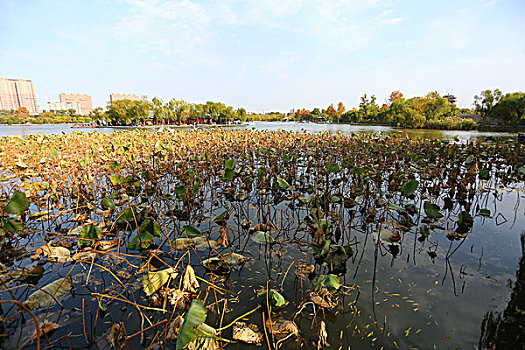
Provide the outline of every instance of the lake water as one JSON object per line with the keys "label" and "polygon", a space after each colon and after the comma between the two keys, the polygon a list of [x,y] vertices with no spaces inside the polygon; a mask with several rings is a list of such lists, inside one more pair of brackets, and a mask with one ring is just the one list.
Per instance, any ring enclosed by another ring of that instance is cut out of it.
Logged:
{"label": "lake water", "polygon": [[[463,141],[479,141],[484,139],[490,137],[500,140],[515,140],[518,133],[500,132],[491,132],[444,130],[416,129],[407,129],[395,128],[387,126],[374,126],[342,124],[301,123],[297,122],[251,122],[241,126],[232,126],[227,128],[241,129],[252,128],[259,130],[281,130],[312,133],[321,132],[326,132],[334,134],[339,133],[345,134],[373,132],[380,133],[401,133],[413,138],[432,139],[452,139],[456,138]],[[13,126],[2,125],[0,128],[0,136],[24,136],[41,133],[46,134],[54,134],[78,132],[89,132],[96,131],[104,133],[110,133],[116,130],[125,131],[133,130],[133,127],[103,128],[72,128],[71,125],[11,125]],[[159,127],[147,127],[146,130],[155,131]],[[192,128],[173,128],[174,130],[187,129]]]}
{"label": "lake water", "polygon": [[[440,220],[429,238],[421,240],[416,230],[405,233],[396,249],[384,243],[376,247],[371,226],[362,215],[352,222],[347,209],[340,206],[345,228],[356,240],[353,254],[348,261],[340,282],[351,289],[342,298],[340,305],[332,310],[312,309],[308,307],[295,321],[301,330],[301,339],[283,344],[286,349],[313,349],[317,331],[312,326],[312,313],[321,312],[326,321],[329,339],[333,349],[364,348],[406,349],[410,348],[469,349],[488,346],[499,337],[504,337],[508,323],[523,327],[525,259],[525,195],[521,189],[496,188],[476,194],[472,204],[491,210],[490,217],[475,216],[472,229],[464,241],[451,241],[445,236],[460,209],[456,207]],[[306,292],[316,281],[298,278],[290,267],[293,261],[316,264],[309,247],[302,244],[300,227],[307,212],[303,209],[290,209],[286,203],[277,203],[273,214],[282,227],[282,243],[268,251],[265,247],[245,238],[245,233],[240,227],[241,213],[253,221],[257,216],[257,209],[247,203],[260,203],[260,197],[248,199],[244,204],[233,204],[229,224],[233,229],[230,244],[239,252],[250,258],[246,265],[232,272],[224,287],[238,296],[239,304],[227,304],[235,311],[226,323],[259,305],[254,291],[270,281],[274,286],[282,285],[284,296],[295,305],[308,296]],[[99,340],[107,350],[107,337],[112,323],[124,322],[130,334],[140,330],[140,316],[130,304],[112,302],[107,313],[98,315],[96,299],[89,297],[93,291],[104,292],[111,279],[104,270],[89,270],[89,265],[60,266],[47,263],[46,273],[38,283],[40,287],[71,271],[76,294],[64,301],[64,315],[55,308],[47,318],[62,325],[50,338],[59,347],[85,348],[85,337],[90,339],[92,348]],[[464,141],[479,141],[488,136],[501,140],[514,140],[517,134],[468,131],[401,130],[388,127],[303,123],[275,123],[258,122],[235,128],[265,130],[284,130],[313,133],[322,132],[350,134],[367,132],[406,133],[411,137],[435,139],[456,137]],[[0,135],[25,136],[38,133],[113,132],[117,128],[75,129],[62,125],[0,126]],[[140,283],[134,276],[137,270],[121,263],[119,277],[127,275],[131,295],[140,304],[147,304]],[[212,221],[219,212],[215,198],[207,197],[202,212],[209,223],[203,225],[217,240],[219,231]],[[16,309],[4,307],[0,311],[0,317],[13,317]],[[19,300],[24,300],[30,291],[19,289],[13,292]],[[143,262],[141,256],[129,254],[129,261],[137,266]],[[148,313],[153,323],[163,320],[164,314]],[[98,262],[111,268],[114,260],[104,256]],[[296,309],[289,307],[283,311],[283,317],[292,318]],[[0,323],[0,333],[12,332],[3,319]],[[258,348],[242,344],[230,344],[229,349]],[[208,322],[220,323],[210,308]],[[260,313],[254,313],[249,320],[260,324]],[[136,336],[130,342],[132,348],[141,348]],[[191,252],[189,259],[195,264],[201,258]],[[206,271],[202,266],[195,268],[198,275],[204,275]],[[0,296],[5,300],[11,297],[5,290]],[[89,285],[82,284],[88,270]],[[90,311],[83,311],[82,297]],[[81,326],[88,323],[88,336]],[[273,204],[265,197],[267,207]],[[174,263],[179,256],[174,256],[170,262]],[[327,266],[317,266],[324,272]],[[99,318],[96,326],[95,312]]]}

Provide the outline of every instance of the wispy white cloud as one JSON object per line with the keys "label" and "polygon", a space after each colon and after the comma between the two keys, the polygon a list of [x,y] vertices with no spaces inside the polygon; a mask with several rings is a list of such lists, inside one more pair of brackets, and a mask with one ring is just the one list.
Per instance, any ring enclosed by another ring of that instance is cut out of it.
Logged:
{"label": "wispy white cloud", "polygon": [[502,0],[485,0],[483,5],[486,7],[491,7],[498,4],[502,2]]}
{"label": "wispy white cloud", "polygon": [[401,17],[393,17],[395,18],[390,18],[382,19],[381,22],[383,24],[397,24],[403,21],[403,18]]}

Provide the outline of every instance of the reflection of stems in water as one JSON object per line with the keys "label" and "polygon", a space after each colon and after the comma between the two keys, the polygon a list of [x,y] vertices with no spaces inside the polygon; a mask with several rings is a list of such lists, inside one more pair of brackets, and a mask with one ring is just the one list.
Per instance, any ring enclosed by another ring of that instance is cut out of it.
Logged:
{"label": "reflection of stems in water", "polygon": [[452,246],[452,241],[449,247],[449,249],[446,256],[447,259],[453,256],[455,253],[463,244],[466,240],[467,239],[467,235],[465,235],[465,236],[455,249],[449,255],[450,250]]}
{"label": "reflection of stems in water", "polygon": [[443,286],[447,275],[448,270],[450,269],[452,284],[453,282],[453,291],[455,296],[459,296],[458,295],[456,291],[455,279],[453,271],[449,258],[446,258],[446,271],[442,281],[442,284]]}
{"label": "reflection of stems in water", "polygon": [[[369,234],[369,230],[367,225],[367,229],[365,230],[366,234],[365,236],[365,240],[363,244],[363,250],[359,259],[353,278],[355,278],[357,274],[366,249]],[[357,245],[356,246],[357,248]]]}
{"label": "reflection of stems in water", "polygon": [[518,190],[517,193],[517,198],[516,203],[514,207],[514,218],[511,226],[510,229],[513,229],[517,219],[517,215],[520,203],[520,194]]}
{"label": "reflection of stems in water", "polygon": [[378,253],[380,242],[381,231],[382,229],[384,219],[387,211],[384,211],[382,216],[380,220],[377,241],[375,242],[374,259],[373,271],[372,288],[371,298],[373,315],[374,315],[374,322],[377,323],[377,317],[375,307],[375,294],[374,289],[375,291],[376,275],[377,269]]}
{"label": "reflection of stems in water", "polygon": [[482,260],[484,252],[483,249],[483,247],[481,247],[481,254],[479,258],[478,272],[481,268]]}

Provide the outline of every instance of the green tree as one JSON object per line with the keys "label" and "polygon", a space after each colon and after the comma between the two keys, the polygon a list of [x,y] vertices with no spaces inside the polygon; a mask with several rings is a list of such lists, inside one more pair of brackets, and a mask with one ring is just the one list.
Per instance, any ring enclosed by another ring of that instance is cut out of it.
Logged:
{"label": "green tree", "polygon": [[524,117],[525,111],[525,93],[516,92],[514,93],[509,93],[502,97],[499,101],[494,107],[492,113],[495,118],[505,120],[503,121],[509,122],[515,120],[519,120]]}
{"label": "green tree", "polygon": [[241,107],[236,110],[237,118],[242,121],[246,121],[246,116],[247,114],[245,109]]}
{"label": "green tree", "polygon": [[375,120],[379,111],[379,107],[376,102],[376,97],[377,96],[373,95],[369,98],[368,99],[367,94],[365,94],[361,97],[361,101],[359,105],[359,111],[364,119],[369,120]]}
{"label": "green tree", "polygon": [[476,112],[480,114],[484,119],[490,116],[493,108],[500,100],[502,97],[502,93],[498,88],[493,91],[489,90],[482,91],[479,95],[474,96],[474,105]]}
{"label": "green tree", "polygon": [[98,107],[89,112],[89,117],[93,120],[99,120],[104,118],[104,114],[103,109],[102,107]]}
{"label": "green tree", "polygon": [[426,120],[425,116],[421,115],[414,107],[412,103],[407,102],[404,98],[401,97],[393,101],[388,112],[388,117],[392,120],[392,124],[395,126],[415,128],[424,127]]}
{"label": "green tree", "polygon": [[155,96],[152,100],[153,108],[153,114],[155,119],[157,123],[163,121],[168,115],[168,109],[165,105],[162,99],[160,99],[156,97]]}

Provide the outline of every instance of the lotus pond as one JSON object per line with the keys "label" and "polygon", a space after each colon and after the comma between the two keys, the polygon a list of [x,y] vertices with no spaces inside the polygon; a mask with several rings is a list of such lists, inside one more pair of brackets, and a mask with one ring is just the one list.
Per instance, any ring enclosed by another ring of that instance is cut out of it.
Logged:
{"label": "lotus pond", "polygon": [[525,261],[524,146],[510,144],[414,140],[398,135],[359,134],[355,135],[306,134],[282,131],[262,132],[254,130],[210,130],[177,132],[75,133],[68,135],[32,135],[25,138],[0,137],[0,174],[2,181],[0,213],[0,348],[191,349],[235,349],[464,348],[519,348],[525,345]]}

